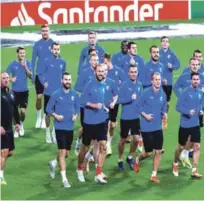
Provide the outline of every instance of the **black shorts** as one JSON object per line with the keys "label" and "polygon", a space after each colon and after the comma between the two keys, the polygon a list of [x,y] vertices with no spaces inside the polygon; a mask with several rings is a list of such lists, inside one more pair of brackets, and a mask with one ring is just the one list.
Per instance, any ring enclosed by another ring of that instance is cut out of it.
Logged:
{"label": "black shorts", "polygon": [[5,135],[1,135],[1,150],[4,149],[9,149],[9,151],[13,151],[15,148],[14,137],[13,132],[6,132],[6,133]]}
{"label": "black shorts", "polygon": [[59,130],[55,129],[56,137],[58,148],[58,149],[62,149],[71,150],[71,146],[73,141],[73,131],[61,130]]}
{"label": "black shorts", "polygon": [[116,104],[114,108],[115,109],[109,109],[109,120],[112,122],[116,122],[117,121],[117,117],[119,106],[119,104]]}
{"label": "black shorts", "polygon": [[133,135],[140,135],[140,119],[138,118],[139,119],[127,120],[122,120],[121,118],[120,123],[120,130],[121,128],[120,134],[121,138],[125,139],[125,137],[126,139],[130,130],[132,136]]}
{"label": "black shorts", "polygon": [[161,150],[163,146],[163,131],[161,130],[156,130],[158,131],[146,132],[142,132],[141,131],[143,140],[145,151],[146,152],[152,152],[154,150]]}
{"label": "black shorts", "polygon": [[163,90],[165,93],[167,98],[167,102],[169,102],[171,98],[172,90],[172,86],[170,85],[166,86],[162,86]]}
{"label": "black shorts", "polygon": [[51,96],[45,95],[44,96],[44,113],[47,114],[46,109],[46,108]]}
{"label": "black shorts", "polygon": [[35,84],[36,94],[38,95],[39,94],[43,94],[44,90],[44,87],[41,83],[39,79],[38,75],[36,75],[35,80]]}
{"label": "black shorts", "polygon": [[84,123],[82,139],[82,141],[85,146],[89,146],[91,142],[91,140],[103,141],[107,141],[107,121],[104,122],[99,124],[92,125],[88,124],[86,124]]}
{"label": "black shorts", "polygon": [[14,97],[14,102],[17,107],[23,108],[27,108],[28,102],[29,91],[21,92],[17,92],[13,91]]}
{"label": "black shorts", "polygon": [[84,108],[80,107],[80,122],[82,127],[84,127]]}
{"label": "black shorts", "polygon": [[188,142],[188,137],[191,136],[191,142],[196,143],[200,143],[201,140],[200,127],[198,126],[195,127],[187,128],[180,127],[179,129],[179,133],[178,140],[179,144],[183,146],[186,145],[187,140]]}

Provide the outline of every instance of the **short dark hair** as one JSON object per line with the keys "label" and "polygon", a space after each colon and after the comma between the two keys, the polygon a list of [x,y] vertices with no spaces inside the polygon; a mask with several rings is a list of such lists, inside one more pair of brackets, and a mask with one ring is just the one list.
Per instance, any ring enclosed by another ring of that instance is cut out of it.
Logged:
{"label": "short dark hair", "polygon": [[151,74],[151,80],[153,80],[154,75],[159,75],[161,78],[161,74],[159,72],[155,72]]}
{"label": "short dark hair", "polygon": [[132,45],[136,45],[137,44],[133,41],[129,42],[128,43],[128,49],[130,49]]}
{"label": "short dark hair", "polygon": [[51,47],[53,48],[55,44],[56,46],[61,45],[57,42],[53,42]]}
{"label": "short dark hair", "polygon": [[162,36],[161,39],[161,43],[163,39],[168,39],[170,38],[166,36]]}
{"label": "short dark hair", "polygon": [[17,48],[16,51],[18,54],[20,50],[25,50],[25,48],[21,46]]}
{"label": "short dark hair", "polygon": [[62,75],[62,79],[65,75],[72,75],[70,73],[66,72],[65,71]]}
{"label": "short dark hair", "polygon": [[90,48],[88,52],[88,56],[89,55],[94,51],[96,51],[96,49],[94,48]]}
{"label": "short dark hair", "polygon": [[156,45],[152,45],[149,50],[151,54],[152,49],[155,48],[160,48]]}
{"label": "short dark hair", "polygon": [[199,76],[201,75],[197,72],[192,72],[191,75],[191,81],[193,77],[194,76]]}
{"label": "short dark hair", "polygon": [[123,40],[122,42],[121,40],[121,47],[125,42],[128,46],[128,41],[127,40]]}
{"label": "short dark hair", "polygon": [[196,58],[195,57],[191,57],[189,60],[189,64],[192,60],[196,61]]}
{"label": "short dark hair", "polygon": [[93,35],[92,34],[96,35],[96,32],[95,31],[91,31],[87,34],[89,35]]}
{"label": "short dark hair", "polygon": [[42,26],[41,24],[41,28],[49,28],[49,25],[47,24],[43,24]]}
{"label": "short dark hair", "polygon": [[195,53],[201,53],[202,54],[201,50],[198,49],[194,51],[193,54],[193,58],[195,55]]}
{"label": "short dark hair", "polygon": [[111,58],[111,54],[107,53],[104,53],[103,59],[104,58],[110,60]]}

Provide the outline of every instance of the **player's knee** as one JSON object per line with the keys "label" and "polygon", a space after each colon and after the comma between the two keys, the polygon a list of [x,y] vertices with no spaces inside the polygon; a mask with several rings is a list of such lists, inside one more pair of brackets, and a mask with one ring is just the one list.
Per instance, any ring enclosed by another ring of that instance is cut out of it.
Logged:
{"label": "player's knee", "polygon": [[1,152],[1,157],[7,158],[9,154],[9,150],[7,149],[2,149]]}
{"label": "player's knee", "polygon": [[21,108],[20,113],[21,111],[21,114],[25,115],[26,109],[25,108]]}
{"label": "player's knee", "polygon": [[8,153],[8,157],[10,157],[14,155],[14,152],[13,151],[9,151]]}
{"label": "player's knee", "polygon": [[194,151],[195,152],[200,150],[200,144],[199,143],[195,143],[193,147]]}
{"label": "player's knee", "polygon": [[37,101],[41,101],[42,99],[42,94],[38,94],[37,97]]}
{"label": "player's knee", "polygon": [[120,144],[123,145],[126,143],[126,138],[121,138],[120,140]]}
{"label": "player's knee", "polygon": [[101,142],[100,145],[100,152],[102,153],[106,153],[107,151],[107,143],[105,142]]}
{"label": "player's knee", "polygon": [[163,150],[155,150],[155,154],[157,155],[161,155],[162,151]]}
{"label": "player's knee", "polygon": [[110,125],[110,129],[112,129],[112,130],[116,128],[116,123],[115,122],[111,122]]}

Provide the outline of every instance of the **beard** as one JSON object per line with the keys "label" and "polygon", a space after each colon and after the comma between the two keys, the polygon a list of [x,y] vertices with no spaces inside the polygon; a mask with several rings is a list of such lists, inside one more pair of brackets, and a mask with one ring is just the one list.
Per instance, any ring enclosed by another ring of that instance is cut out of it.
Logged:
{"label": "beard", "polygon": [[63,87],[67,90],[71,88],[71,84],[63,84]]}

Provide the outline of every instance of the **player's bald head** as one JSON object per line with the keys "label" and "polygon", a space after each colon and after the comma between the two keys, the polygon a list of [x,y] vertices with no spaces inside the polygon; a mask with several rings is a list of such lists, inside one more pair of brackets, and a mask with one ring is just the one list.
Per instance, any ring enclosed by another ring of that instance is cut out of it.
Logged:
{"label": "player's bald head", "polygon": [[6,72],[2,72],[1,75],[1,87],[8,87],[9,81],[9,76]]}

